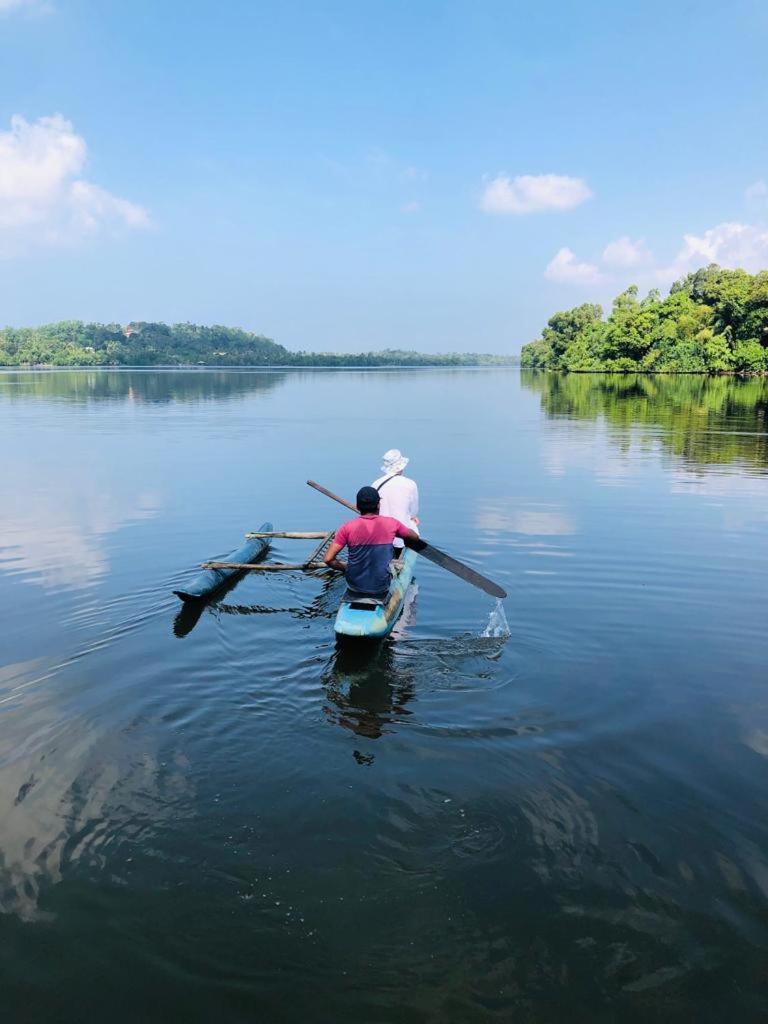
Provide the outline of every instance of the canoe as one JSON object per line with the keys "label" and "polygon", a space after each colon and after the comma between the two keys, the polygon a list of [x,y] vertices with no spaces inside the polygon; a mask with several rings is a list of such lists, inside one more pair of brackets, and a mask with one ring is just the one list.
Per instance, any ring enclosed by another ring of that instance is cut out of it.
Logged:
{"label": "canoe", "polygon": [[[200,572],[184,590],[173,590],[174,594],[184,602],[209,600],[222,590],[235,582],[237,577],[243,575],[243,571],[236,569],[207,569]],[[270,542],[269,538],[255,538],[247,541],[240,547],[221,560],[244,564],[258,562],[267,552]],[[265,522],[257,532],[270,532],[273,528],[271,523]]]}
{"label": "canoe", "polygon": [[402,559],[402,567],[397,575],[393,577],[387,594],[381,599],[365,597],[356,597],[347,592],[338,610],[335,622],[335,631],[338,637],[352,637],[378,639],[386,637],[391,633],[403,608],[407,590],[412,580],[416,558],[416,552],[407,548]]}

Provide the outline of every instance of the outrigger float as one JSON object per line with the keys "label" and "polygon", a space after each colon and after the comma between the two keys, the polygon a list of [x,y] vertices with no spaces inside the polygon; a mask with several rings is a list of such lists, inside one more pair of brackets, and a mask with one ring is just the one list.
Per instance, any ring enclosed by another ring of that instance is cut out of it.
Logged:
{"label": "outrigger float", "polygon": [[[202,604],[212,600],[248,572],[314,571],[339,572],[321,560],[334,536],[334,531],[274,531],[271,523],[266,522],[259,531],[245,534],[246,542],[223,560],[213,560],[202,563],[200,572],[185,590],[174,590],[175,595],[185,602]],[[506,597],[506,592],[499,585],[421,539],[407,542],[402,557],[392,563],[392,577],[387,593],[380,595],[361,595],[349,590],[344,593],[336,617],[334,626],[337,637],[383,639],[391,633],[403,609],[409,585],[412,581],[417,553],[499,599]],[[297,563],[273,563],[261,561],[269,551],[272,539],[316,540],[320,541],[306,561]],[[357,513],[356,507],[313,481],[306,481],[310,486]]]}
{"label": "outrigger float", "polygon": [[[184,602],[209,601],[233,584],[240,577],[244,576],[245,569],[224,567],[225,563],[221,563],[221,567],[213,567],[213,563],[204,563],[203,569],[190,583],[185,590],[175,590],[174,594]],[[265,556],[269,549],[272,524],[265,521],[258,533],[250,536],[244,544],[227,556],[227,562],[251,567]]]}

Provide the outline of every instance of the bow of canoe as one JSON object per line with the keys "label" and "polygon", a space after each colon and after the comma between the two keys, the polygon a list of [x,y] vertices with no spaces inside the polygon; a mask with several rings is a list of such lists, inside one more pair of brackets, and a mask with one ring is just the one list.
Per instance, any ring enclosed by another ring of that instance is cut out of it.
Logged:
{"label": "bow of canoe", "polygon": [[[234,582],[237,577],[243,575],[242,570],[232,569],[206,569],[197,574],[185,589],[172,592],[184,602],[209,600],[225,587]],[[247,540],[237,549],[221,560],[243,564],[258,562],[266,554],[270,543],[269,539],[264,537]],[[273,528],[271,523],[265,522],[259,529],[259,533],[270,532]]]}

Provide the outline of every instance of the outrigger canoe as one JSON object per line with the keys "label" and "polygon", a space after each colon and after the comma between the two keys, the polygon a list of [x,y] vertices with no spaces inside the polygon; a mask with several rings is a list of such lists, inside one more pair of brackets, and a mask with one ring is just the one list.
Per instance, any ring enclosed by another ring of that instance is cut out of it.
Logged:
{"label": "outrigger canoe", "polygon": [[402,566],[397,574],[393,577],[387,594],[380,598],[355,595],[347,590],[338,611],[335,622],[335,631],[338,637],[350,637],[378,639],[388,636],[394,627],[403,608],[407,590],[412,580],[416,558],[416,552],[407,548],[402,558]]}
{"label": "outrigger canoe", "polygon": [[[243,574],[244,570],[233,568],[210,568],[202,571],[193,579],[185,590],[175,590],[174,594],[184,602],[209,600]],[[245,564],[257,562],[266,554],[270,544],[270,539],[261,537],[247,540],[244,544],[226,557],[223,561]],[[272,531],[272,524],[266,521],[257,532],[263,533]]]}

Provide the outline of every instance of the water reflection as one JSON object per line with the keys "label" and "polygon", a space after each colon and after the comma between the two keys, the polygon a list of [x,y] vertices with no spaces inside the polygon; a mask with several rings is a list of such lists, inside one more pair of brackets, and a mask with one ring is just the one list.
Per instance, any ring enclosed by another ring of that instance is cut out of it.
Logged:
{"label": "water reflection", "polygon": [[[351,423],[334,374],[290,374],[290,384],[249,401],[159,406],[61,401],[0,399],[10,485],[0,509],[7,563],[0,577],[0,890],[6,1013],[50,1020],[74,999],[84,1019],[146,1020],[166,1000],[186,1019],[377,1020],[760,1019],[765,988],[768,711],[766,707],[764,597],[768,582],[762,382],[577,377],[550,383],[496,373],[349,375],[368,407],[407,410],[392,444],[407,445],[418,467],[431,536],[509,582],[512,639],[480,636],[490,605],[480,594],[423,563],[418,624],[365,655],[333,648],[333,625],[344,580],[251,574],[230,594],[209,607],[187,642],[173,639],[170,620],[183,610],[171,595],[192,560],[228,545],[267,514],[284,527],[337,525],[332,507],[309,505],[303,481],[311,474],[352,492],[379,448],[380,418]],[[25,587],[23,577],[53,572],[56,545],[86,566],[87,589]]]}
{"label": "water reflection", "polygon": [[47,483],[54,481],[59,486],[40,493],[40,464],[28,465],[19,460],[12,468],[14,485],[6,494],[0,512],[0,569],[54,589],[83,587],[96,582],[108,572],[110,564],[107,548],[109,536],[130,525],[154,518],[162,507],[163,499],[156,491],[130,492],[123,481],[101,482],[92,477],[97,471],[93,463],[81,466],[79,476],[52,462],[47,471]]}
{"label": "water reflection", "polygon": [[[768,466],[768,432],[765,427],[768,411],[768,380],[761,378],[707,377],[698,375],[586,374],[568,374],[521,371],[521,381],[524,387],[540,394],[542,407],[549,417],[566,417],[573,420],[603,420],[611,427],[627,428],[638,426],[661,428],[654,436],[665,450],[693,465],[741,463],[762,468]],[[626,443],[627,433],[619,435]]]}
{"label": "water reflection", "polygon": [[[340,599],[346,587],[343,577],[336,572],[321,570],[320,572],[302,573],[306,580],[321,580],[321,589],[308,605],[275,607],[258,604],[245,605],[222,601],[220,597],[208,605],[213,615],[254,616],[284,614],[300,619],[331,618],[335,616]],[[234,579],[223,593],[228,595],[248,574]],[[183,618],[181,612],[175,621],[174,628],[176,635],[176,622],[183,623],[191,621],[191,616]],[[301,571],[285,575],[299,576]],[[199,619],[199,614],[189,631]]]}
{"label": "water reflection", "polygon": [[[336,650],[323,678],[329,703],[324,710],[331,720],[342,727],[368,739],[377,739],[394,729],[398,722],[413,712],[405,706],[415,698],[414,667],[396,659],[392,642],[384,641],[372,646],[370,642],[364,641],[357,644],[341,644]],[[358,763],[372,763],[374,757],[356,752]]]}
{"label": "water reflection", "polygon": [[509,533],[529,536],[564,536],[576,533],[576,527],[570,516],[558,505],[525,502],[518,498],[512,496],[502,499],[485,499],[480,502],[475,522],[477,529],[488,533],[499,534]]}
{"label": "water reflection", "polygon": [[[76,870],[101,873],[110,861],[112,880],[120,884],[119,871],[130,871],[130,861],[125,862],[125,847],[149,843],[168,821],[183,818],[192,792],[184,756],[174,751],[122,750],[111,758],[98,748],[95,735],[74,737],[56,721],[57,707],[39,705],[31,715],[27,710],[26,727],[37,735],[54,731],[58,741],[53,747],[17,750],[3,769],[3,785],[0,794],[0,819],[3,823],[0,853],[0,915],[13,915],[26,922],[50,920],[51,915],[42,905],[50,889]],[[67,751],[54,758],[48,757],[60,745]],[[138,721],[126,724],[126,735]]]}
{"label": "water reflection", "polygon": [[287,615],[298,619],[327,618],[331,617],[331,613],[319,607],[316,601],[307,606],[292,606],[276,607],[258,604],[245,605],[223,602],[219,599],[210,603],[204,600],[184,602],[174,617],[172,629],[175,637],[182,639],[189,635],[201,619],[203,612],[208,611],[214,616],[248,616]]}
{"label": "water reflection", "polygon": [[77,404],[106,401],[142,404],[155,404],[223,401],[248,397],[260,392],[267,393],[285,384],[286,372],[261,370],[255,371],[172,370],[168,371],[116,370],[63,370],[59,371],[26,371],[0,372],[0,398],[11,402],[39,399],[60,401]]}
{"label": "water reflection", "polygon": [[197,624],[207,606],[206,602],[202,601],[196,601],[182,602],[180,608],[174,618],[172,629],[175,637],[182,639],[190,634]]}

